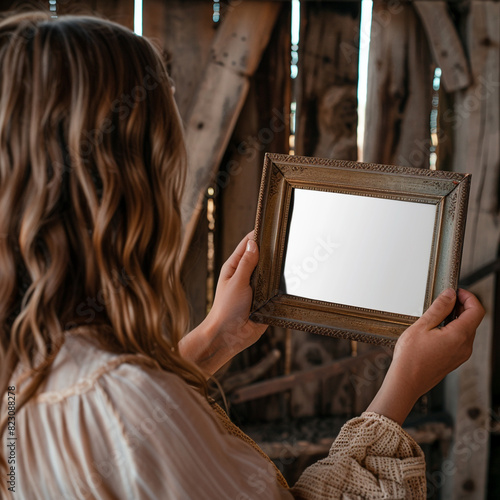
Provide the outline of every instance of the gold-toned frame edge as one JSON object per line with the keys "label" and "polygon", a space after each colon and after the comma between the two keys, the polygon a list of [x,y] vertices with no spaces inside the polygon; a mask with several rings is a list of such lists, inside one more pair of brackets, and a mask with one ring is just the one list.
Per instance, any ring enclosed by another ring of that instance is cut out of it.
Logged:
{"label": "gold-toned frame edge", "polygon": [[[258,202],[255,227],[255,239],[261,248],[262,242],[262,225],[268,199],[273,189],[283,191],[286,187],[286,182],[293,183],[300,182],[296,175],[311,167],[320,166],[377,173],[385,173],[423,178],[431,177],[438,181],[451,181],[455,187],[438,201],[439,215],[435,223],[432,254],[435,261],[433,270],[429,269],[428,283],[434,284],[431,288],[427,287],[424,311],[443,287],[437,281],[436,277],[451,271],[447,285],[456,288],[460,264],[470,183],[470,175],[444,171],[435,171],[407,167],[275,154],[266,154]],[[263,289],[265,282],[262,273],[262,260],[260,260],[252,279],[252,287],[254,291],[254,299],[252,305],[252,318],[261,322],[321,334],[386,345],[394,344],[399,336],[416,318],[387,312],[365,310],[361,308],[328,303],[282,294],[277,290]],[[334,314],[343,314],[352,318],[360,318],[359,313],[371,312],[370,317],[362,319],[370,331],[358,331],[346,328],[337,328],[316,322],[311,322],[263,313],[266,308],[280,301],[289,302],[307,303],[314,311],[316,306],[329,305]],[[446,231],[452,240],[452,252],[448,255],[442,255],[442,242],[444,210],[448,210],[448,216],[452,215],[453,222]],[[388,319],[392,321],[393,332],[387,335],[373,332]],[[278,258],[273,254],[273,267],[281,267],[284,248],[280,245]],[[283,206],[281,206],[277,224],[278,234],[287,230],[282,219]],[[400,198],[405,192],[397,190],[395,194]],[[281,205],[286,204],[283,192],[280,200]],[[274,165],[281,174],[279,178],[276,169],[272,179]],[[384,196],[379,190],[373,189],[373,193]],[[418,195],[418,198],[430,198],[428,195]],[[276,270],[270,278],[276,280]],[[456,200],[449,196],[456,192]],[[398,325],[395,320],[404,320]]]}

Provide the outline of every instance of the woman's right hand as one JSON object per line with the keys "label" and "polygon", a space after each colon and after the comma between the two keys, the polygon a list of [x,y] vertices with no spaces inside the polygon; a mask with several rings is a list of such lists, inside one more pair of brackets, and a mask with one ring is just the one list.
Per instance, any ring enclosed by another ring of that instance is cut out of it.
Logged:
{"label": "woman's right hand", "polygon": [[458,317],[442,328],[437,327],[453,310],[456,300],[456,295],[453,289],[448,289],[441,293],[424,314],[410,327],[403,333],[396,344],[392,362],[381,388],[367,410],[384,415],[401,424],[405,419],[418,398],[430,390],[448,374],[467,360],[471,355],[476,330],[484,316],[485,312],[477,298],[470,292],[460,289],[458,295],[459,304]]}

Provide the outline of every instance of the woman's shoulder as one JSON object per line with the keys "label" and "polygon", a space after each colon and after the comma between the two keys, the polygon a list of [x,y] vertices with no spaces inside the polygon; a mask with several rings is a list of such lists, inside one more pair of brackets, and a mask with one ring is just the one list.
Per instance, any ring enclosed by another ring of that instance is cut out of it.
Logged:
{"label": "woman's shoulder", "polygon": [[141,441],[147,436],[151,439],[150,426],[154,427],[157,433],[182,436],[179,440],[185,446],[190,439],[190,432],[193,428],[193,421],[202,421],[220,432],[224,432],[214,415],[206,399],[193,389],[177,374],[138,363],[134,355],[109,352],[103,349],[91,338],[80,335],[69,335],[56,357],[52,368],[43,387],[23,408],[27,418],[38,417],[42,414],[51,415],[53,420],[76,423],[93,422],[93,427],[114,435],[114,440],[125,443],[134,441],[134,436],[139,433]]}
{"label": "woman's shoulder", "polygon": [[[87,339],[69,335],[57,356],[47,385],[18,412],[16,423],[20,436],[36,436],[35,442],[23,441],[18,451],[21,461],[19,473],[28,492],[33,490],[48,477],[59,477],[61,481],[50,485],[54,492],[46,498],[62,498],[58,489],[61,483],[72,494],[75,483],[68,484],[68,475],[61,477],[62,471],[72,470],[78,481],[100,498],[148,499],[157,498],[224,498],[223,491],[230,486],[235,492],[241,490],[248,480],[247,475],[233,477],[238,469],[247,469],[252,477],[261,472],[267,464],[251,447],[226,431],[205,399],[176,374],[130,362],[130,356],[106,352]],[[88,477],[95,477],[97,482],[87,486]],[[202,480],[193,482],[193,474],[201,474]],[[35,471],[32,463],[41,464]]]}
{"label": "woman's shoulder", "polygon": [[132,399],[140,394],[157,394],[161,393],[166,397],[171,397],[177,400],[190,392],[189,386],[177,375],[163,370],[153,369],[135,361],[135,356],[128,354],[122,354],[108,351],[99,346],[98,342],[91,337],[85,335],[69,333],[55,358],[46,380],[30,404],[59,402],[74,396],[91,395],[101,394],[108,386],[112,386],[111,396],[117,395],[117,401],[121,398]]}

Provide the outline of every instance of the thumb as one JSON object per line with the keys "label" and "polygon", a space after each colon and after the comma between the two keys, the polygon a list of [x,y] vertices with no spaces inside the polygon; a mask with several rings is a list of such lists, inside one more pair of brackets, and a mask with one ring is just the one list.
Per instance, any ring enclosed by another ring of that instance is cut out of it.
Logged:
{"label": "thumb", "polygon": [[425,327],[428,331],[440,325],[452,311],[456,301],[456,293],[454,289],[448,288],[441,293],[417,322],[415,323]]}
{"label": "thumb", "polygon": [[235,277],[240,280],[246,284],[250,283],[250,277],[256,266],[259,258],[259,254],[258,247],[255,241],[249,239],[247,242],[246,249],[238,264],[238,266],[235,272]]}

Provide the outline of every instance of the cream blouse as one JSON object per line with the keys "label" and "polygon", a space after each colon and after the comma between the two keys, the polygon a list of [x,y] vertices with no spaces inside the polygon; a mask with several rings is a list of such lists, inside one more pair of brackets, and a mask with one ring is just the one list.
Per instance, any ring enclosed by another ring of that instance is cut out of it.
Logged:
{"label": "cream blouse", "polygon": [[[127,363],[123,356],[102,351],[89,340],[81,336],[70,334],[57,356],[47,382],[42,391],[16,413],[16,493],[5,492],[2,498],[34,500],[118,499],[200,500],[343,499],[425,499],[425,461],[421,449],[400,426],[388,418],[368,412],[346,423],[332,446],[328,456],[306,469],[292,489],[284,488],[277,479],[273,465],[249,444],[228,431],[207,402],[176,375],[158,371]],[[6,483],[2,476],[2,492]],[[1,443],[6,443],[5,433]]]}

